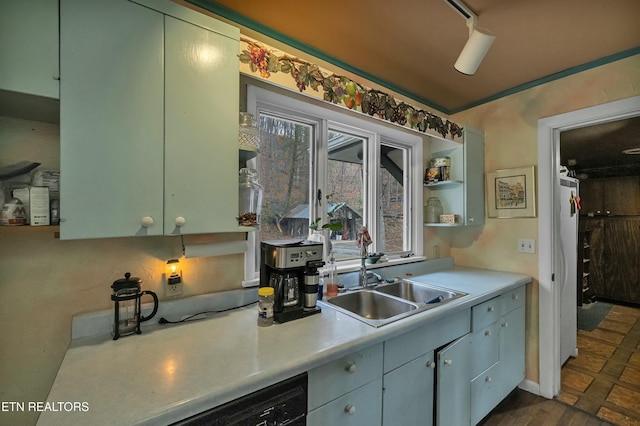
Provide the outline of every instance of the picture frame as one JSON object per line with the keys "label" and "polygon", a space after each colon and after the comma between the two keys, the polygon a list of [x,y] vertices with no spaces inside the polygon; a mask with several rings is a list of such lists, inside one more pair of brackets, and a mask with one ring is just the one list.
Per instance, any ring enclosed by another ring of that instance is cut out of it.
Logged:
{"label": "picture frame", "polygon": [[494,172],[488,172],[486,176],[487,184],[487,210],[489,218],[535,218],[537,213],[536,198],[535,166],[528,166],[518,168],[498,170]]}

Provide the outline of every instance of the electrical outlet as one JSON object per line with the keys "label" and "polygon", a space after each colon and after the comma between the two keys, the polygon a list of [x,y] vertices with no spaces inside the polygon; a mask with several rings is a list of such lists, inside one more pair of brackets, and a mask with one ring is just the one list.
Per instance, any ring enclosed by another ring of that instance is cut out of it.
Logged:
{"label": "electrical outlet", "polygon": [[165,297],[173,297],[181,295],[183,291],[183,283],[178,283],[176,284],[165,284]]}
{"label": "electrical outlet", "polygon": [[517,250],[518,252],[534,254],[536,252],[535,247],[535,239],[518,239],[518,245]]}

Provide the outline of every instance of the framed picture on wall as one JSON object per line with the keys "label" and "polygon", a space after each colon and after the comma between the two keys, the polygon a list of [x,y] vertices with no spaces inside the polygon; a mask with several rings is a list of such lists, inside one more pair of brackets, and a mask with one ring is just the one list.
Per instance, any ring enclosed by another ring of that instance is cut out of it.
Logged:
{"label": "framed picture on wall", "polygon": [[532,218],[536,217],[536,199],[535,176],[535,166],[524,167],[511,169],[505,169],[487,173],[487,208],[489,218]]}

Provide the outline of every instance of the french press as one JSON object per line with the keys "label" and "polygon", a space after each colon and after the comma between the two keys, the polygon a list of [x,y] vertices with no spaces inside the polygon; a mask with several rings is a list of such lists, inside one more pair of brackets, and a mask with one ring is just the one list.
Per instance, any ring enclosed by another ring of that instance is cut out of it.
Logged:
{"label": "french press", "polygon": [[[116,280],[112,285],[113,292],[110,299],[115,302],[114,320],[112,330],[113,340],[117,340],[121,336],[132,334],[141,334],[140,323],[149,320],[157,313],[158,307],[158,298],[155,292],[149,290],[141,291],[141,287],[142,279],[135,277],[131,277],[131,273],[127,272],[124,278]],[[152,295],[154,301],[154,305],[152,313],[145,317],[141,315],[141,297],[146,294]]]}

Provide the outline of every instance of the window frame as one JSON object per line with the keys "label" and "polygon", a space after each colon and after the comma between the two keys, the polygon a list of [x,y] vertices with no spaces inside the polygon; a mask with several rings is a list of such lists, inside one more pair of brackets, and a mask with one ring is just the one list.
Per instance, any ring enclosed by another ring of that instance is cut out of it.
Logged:
{"label": "window frame", "polygon": [[[309,153],[312,169],[309,193],[310,217],[322,217],[322,223],[326,223],[328,218],[325,211],[319,211],[318,201],[316,196],[318,189],[322,190],[322,195],[326,194],[328,151],[327,143],[329,131],[339,131],[355,135],[369,141],[363,148],[363,194],[376,194],[376,197],[367,199],[363,207],[363,221],[367,226],[374,240],[372,250],[376,250],[376,236],[378,232],[377,214],[380,201],[379,193],[380,145],[386,145],[402,148],[406,169],[403,174],[404,178],[403,186],[407,195],[404,205],[405,222],[403,239],[410,249],[391,257],[388,264],[411,262],[424,259],[423,244],[423,151],[424,137],[416,132],[330,104],[276,87],[266,88],[247,83],[247,111],[259,120],[259,114],[264,113],[285,119],[298,121],[314,127],[312,145],[317,148]],[[253,253],[258,243],[255,231],[247,234],[248,249],[245,255],[245,287],[258,285],[259,274]],[[346,260],[338,262],[338,272],[356,271],[361,263],[357,260]],[[249,161],[248,166],[253,167],[257,164],[257,158]]]}

